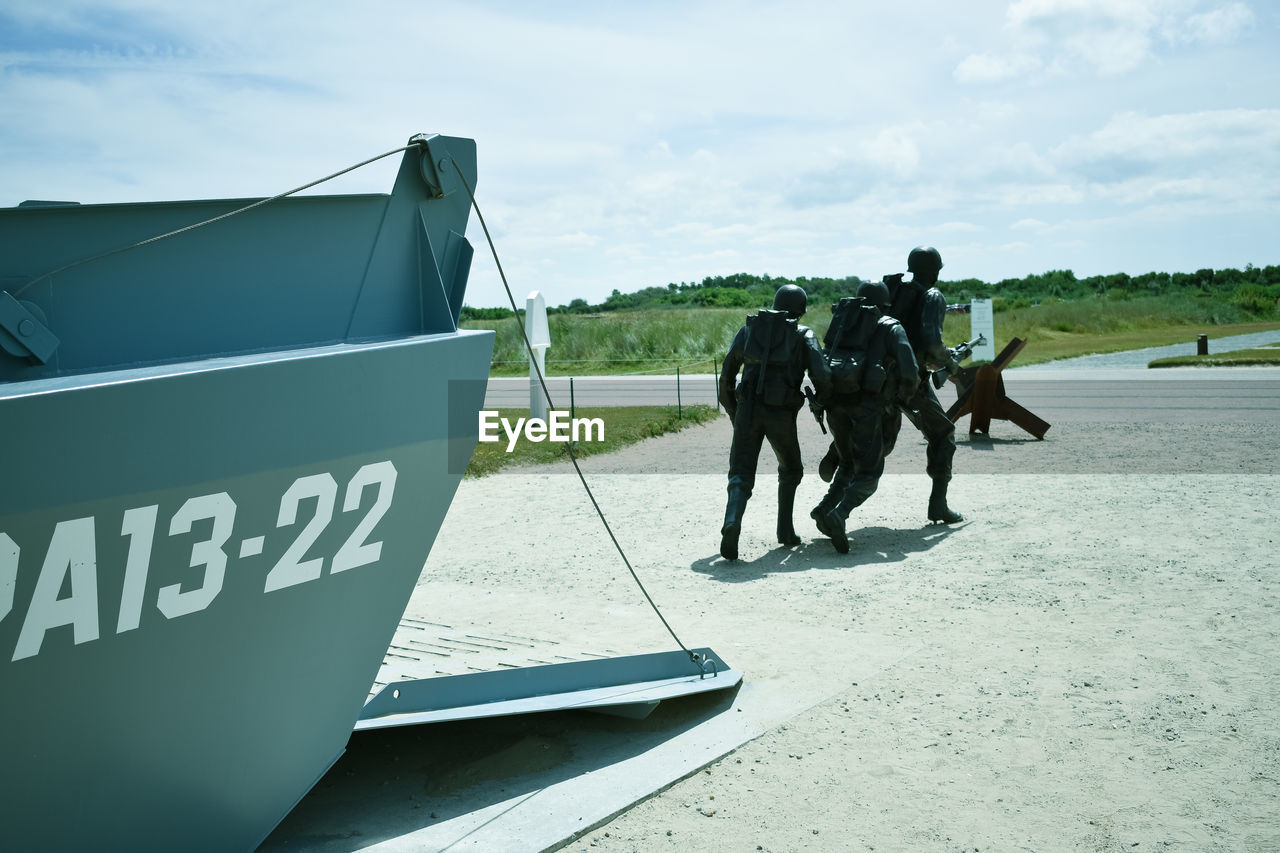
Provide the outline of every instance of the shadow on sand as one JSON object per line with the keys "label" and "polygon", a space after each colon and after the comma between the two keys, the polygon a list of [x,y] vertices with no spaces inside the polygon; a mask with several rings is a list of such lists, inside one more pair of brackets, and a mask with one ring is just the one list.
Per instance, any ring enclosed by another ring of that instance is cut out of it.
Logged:
{"label": "shadow on sand", "polygon": [[510,800],[533,797],[544,788],[640,755],[731,708],[738,688],[663,701],[646,719],[634,720],[583,711],[562,711],[366,731],[353,734],[344,753],[258,849],[262,851],[300,850],[334,853],[359,849]]}
{"label": "shadow on sand", "polygon": [[992,437],[982,433],[971,433],[964,435],[957,433],[957,450],[966,448],[973,450],[990,451],[1001,445],[1008,445],[1015,446],[1040,443],[1045,440],[1028,435],[1011,438]]}
{"label": "shadow on sand", "polygon": [[740,583],[759,580],[772,574],[818,570],[845,569],[857,566],[901,561],[909,554],[925,551],[955,530],[966,526],[969,521],[953,525],[929,524],[918,528],[852,527],[847,531],[851,550],[846,554],[837,553],[829,539],[821,538],[805,541],[794,547],[779,546],[753,559],[725,560],[718,554],[695,561],[690,566],[693,571],[726,583]]}

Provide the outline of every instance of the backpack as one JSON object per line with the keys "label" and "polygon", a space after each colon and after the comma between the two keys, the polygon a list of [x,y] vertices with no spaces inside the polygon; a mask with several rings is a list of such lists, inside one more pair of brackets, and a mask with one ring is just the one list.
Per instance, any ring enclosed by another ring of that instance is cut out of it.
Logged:
{"label": "backpack", "polygon": [[743,354],[744,366],[743,383],[750,386],[756,398],[768,406],[798,406],[803,399],[798,387],[790,388],[788,377],[800,343],[797,322],[784,311],[765,309],[746,319],[747,335]]}
{"label": "backpack", "polygon": [[913,347],[917,345],[920,335],[921,318],[924,306],[924,298],[926,290],[914,282],[903,281],[903,273],[883,276],[884,283],[889,287],[891,295],[891,303],[886,313],[898,320],[907,332],[912,341]]}
{"label": "backpack", "polygon": [[832,391],[836,394],[850,394],[862,391],[877,393],[883,385],[886,376],[880,362],[884,353],[874,353],[873,348],[876,328],[881,316],[880,309],[860,297],[845,297],[832,306],[833,319],[824,338],[824,355],[831,371]]}

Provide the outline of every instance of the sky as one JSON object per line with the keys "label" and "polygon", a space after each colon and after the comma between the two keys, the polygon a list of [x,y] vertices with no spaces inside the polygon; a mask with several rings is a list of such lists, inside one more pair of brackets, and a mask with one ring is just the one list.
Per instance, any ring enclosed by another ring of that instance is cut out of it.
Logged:
{"label": "sky", "polygon": [[[475,138],[479,164],[476,196],[517,301],[539,290],[550,305],[728,274],[873,278],[903,269],[912,246],[934,244],[944,257],[943,279],[992,281],[1064,268],[1083,276],[1280,264],[1280,4],[1267,0],[899,0],[895,2],[783,2],[488,0],[472,2],[327,2],[7,0],[0,8],[0,207],[35,198],[104,202],[272,196],[402,145],[417,132]],[[466,302],[478,308],[508,304],[496,267],[474,215],[466,233],[476,249]],[[397,162],[391,157],[310,192],[389,192]]]}

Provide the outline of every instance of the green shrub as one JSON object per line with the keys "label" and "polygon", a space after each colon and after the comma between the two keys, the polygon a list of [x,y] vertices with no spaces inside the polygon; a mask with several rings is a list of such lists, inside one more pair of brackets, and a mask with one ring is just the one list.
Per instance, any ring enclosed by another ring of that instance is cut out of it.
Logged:
{"label": "green shrub", "polygon": [[1264,288],[1252,283],[1236,286],[1228,300],[1231,304],[1250,314],[1257,316],[1267,316],[1275,313],[1277,305],[1276,294],[1267,292],[1276,288]]}

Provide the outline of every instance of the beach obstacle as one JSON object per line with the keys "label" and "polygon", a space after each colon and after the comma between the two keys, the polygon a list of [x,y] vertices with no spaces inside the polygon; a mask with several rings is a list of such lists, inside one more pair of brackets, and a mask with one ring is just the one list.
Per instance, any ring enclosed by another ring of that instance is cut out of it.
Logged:
{"label": "beach obstacle", "polygon": [[1009,420],[1041,441],[1051,425],[1008,397],[1001,372],[1025,346],[1027,341],[1014,337],[990,363],[962,368],[952,375],[950,380],[957,384],[957,401],[945,412],[953,423],[966,414],[970,415],[969,434],[989,434],[991,419]]}

